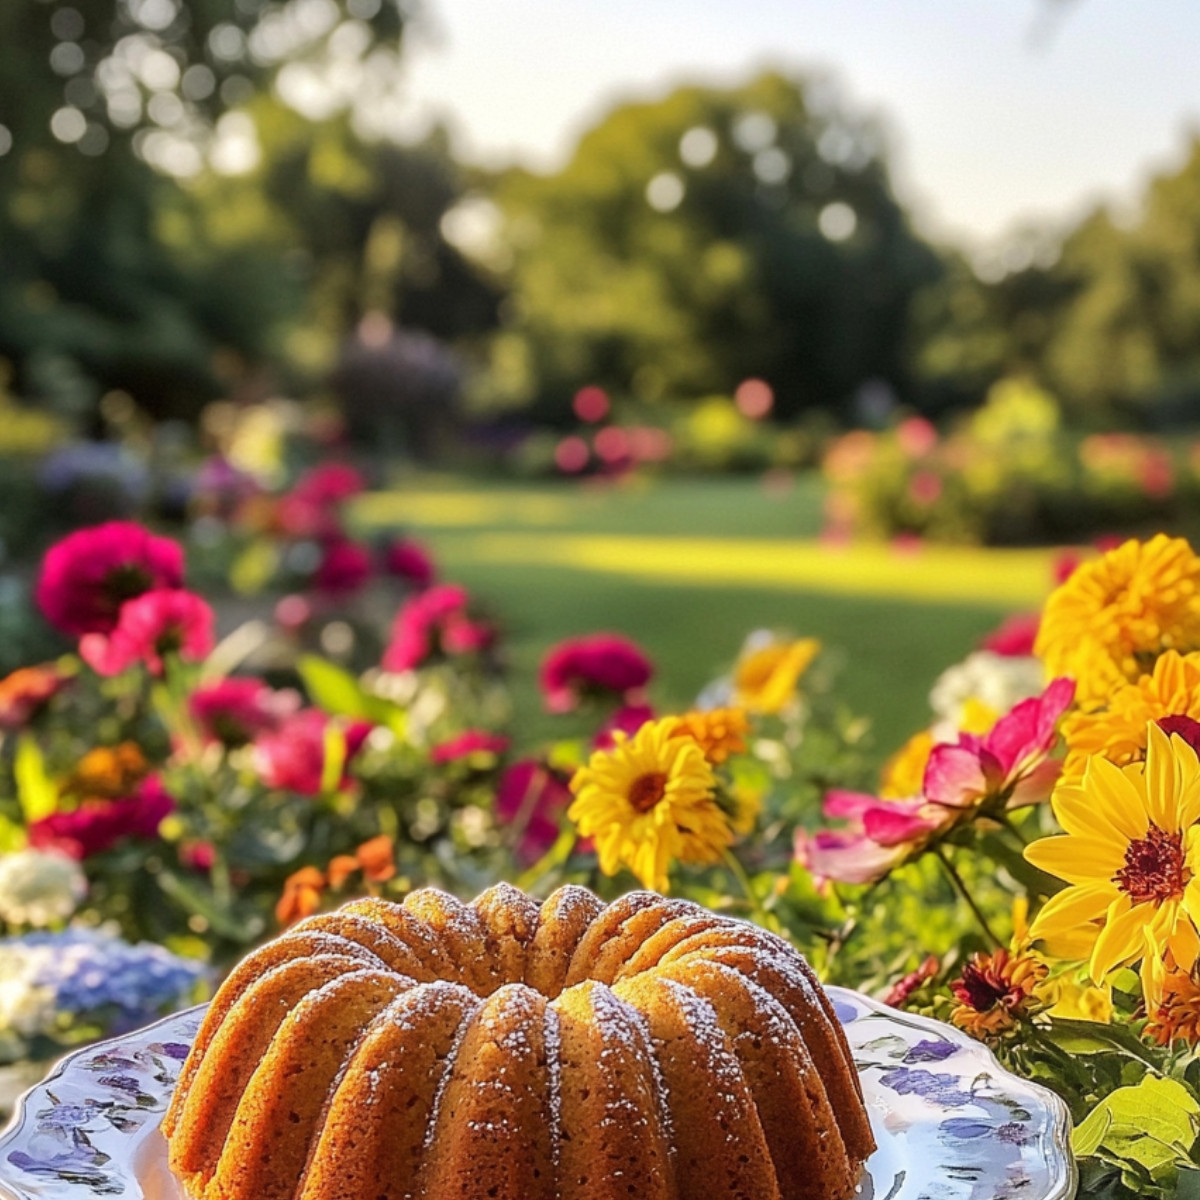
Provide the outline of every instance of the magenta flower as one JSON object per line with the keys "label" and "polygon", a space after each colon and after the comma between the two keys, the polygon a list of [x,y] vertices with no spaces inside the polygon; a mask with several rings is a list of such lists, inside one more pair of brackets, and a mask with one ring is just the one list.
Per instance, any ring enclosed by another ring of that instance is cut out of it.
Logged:
{"label": "magenta flower", "polygon": [[436,571],[432,557],[426,548],[412,538],[397,538],[390,543],[384,552],[383,559],[384,570],[418,589],[428,588],[435,582]]}
{"label": "magenta flower", "polygon": [[149,776],[143,781],[134,795],[119,800],[89,799],[74,811],[57,813],[30,823],[28,833],[30,845],[39,849],[56,849],[78,860],[103,852],[127,837],[147,839],[156,837],[162,820],[175,809],[175,802],[156,776]]}
{"label": "magenta flower", "polygon": [[1033,649],[1040,623],[1040,613],[1017,613],[1006,617],[998,627],[982,639],[979,644],[980,648],[1004,657],[1028,657],[1033,655]]}
{"label": "magenta flower", "polygon": [[891,800],[845,791],[830,791],[825,798],[822,811],[826,818],[848,822],[843,829],[812,832],[797,829],[795,839],[795,857],[821,884],[830,881],[852,884],[876,882],[901,864],[925,843],[938,827],[941,814],[922,799]]}
{"label": "magenta flower", "polygon": [[345,537],[330,538],[323,546],[321,557],[312,579],[313,586],[330,596],[347,596],[361,589],[372,576],[372,564],[370,554],[365,547]]}
{"label": "magenta flower", "polygon": [[619,635],[603,633],[561,641],[549,650],[542,663],[540,681],[547,711],[560,713],[573,711],[584,697],[597,695],[632,700],[632,695],[648,683],[653,673],[653,667],[648,657],[635,643]]}
{"label": "magenta flower", "polygon": [[654,710],[649,705],[641,704],[623,705],[609,716],[594,736],[592,744],[594,749],[610,749],[616,744],[614,734],[619,732],[630,738],[647,722],[654,719]]}
{"label": "magenta flower", "polygon": [[36,601],[44,617],[59,630],[72,635],[107,634],[115,629],[123,603],[152,590],[177,588],[182,585],[184,566],[183,552],[177,542],[154,535],[140,525],[129,522],[114,522],[76,531],[52,546],[44,557],[36,590]]}
{"label": "magenta flower", "polygon": [[496,794],[496,815],[500,825],[512,827],[516,830],[516,857],[523,866],[531,865],[547,852],[559,836],[561,818],[572,799],[567,782],[543,762],[527,758],[510,766],[501,778]]}
{"label": "magenta flower", "polygon": [[285,720],[296,712],[299,706],[299,695],[293,691],[276,691],[257,678],[229,677],[196,689],[189,698],[189,709],[207,740],[221,743],[230,748],[245,745],[265,733],[277,730]]}
{"label": "magenta flower", "polygon": [[215,644],[213,610],[200,596],[182,589],[161,589],[147,592],[122,605],[116,626],[108,636],[92,632],[81,639],[79,650],[81,656],[98,674],[113,677],[137,663],[144,663],[153,675],[162,675],[164,656],[176,653],[183,661],[200,662],[207,656]]}
{"label": "magenta flower", "polygon": [[349,464],[337,462],[327,462],[311,468],[298,479],[291,494],[299,496],[320,506],[336,506],[365,490],[366,484],[358,470]]}
{"label": "magenta flower", "polygon": [[398,611],[382,661],[385,670],[398,672],[417,668],[440,651],[452,655],[465,654],[484,649],[494,640],[494,630],[484,623],[473,621],[467,616],[468,594],[464,588],[453,585],[437,585],[411,598]]}
{"label": "magenta flower", "polygon": [[1021,701],[985,735],[960,734],[957,742],[934,746],[926,766],[923,787],[925,801],[960,813],[985,809],[1014,809],[1046,800],[1061,771],[1061,762],[1048,758],[1056,742],[1058,720],[1074,700],[1075,681],[1065,677],[1053,680],[1040,696]]}
{"label": "magenta flower", "polygon": [[507,752],[510,742],[508,738],[481,730],[471,729],[466,731],[455,738],[435,745],[430,752],[431,761],[436,764],[442,764],[462,759],[475,754],[485,754],[500,756]]}
{"label": "magenta flower", "polygon": [[[254,760],[262,781],[268,787],[295,792],[302,795],[315,796],[321,793],[325,774],[328,729],[332,719],[320,709],[308,708],[295,713],[273,730],[259,736],[254,743]],[[343,788],[351,781],[350,767],[372,727],[369,722],[355,721],[344,726],[345,756],[338,786]]]}

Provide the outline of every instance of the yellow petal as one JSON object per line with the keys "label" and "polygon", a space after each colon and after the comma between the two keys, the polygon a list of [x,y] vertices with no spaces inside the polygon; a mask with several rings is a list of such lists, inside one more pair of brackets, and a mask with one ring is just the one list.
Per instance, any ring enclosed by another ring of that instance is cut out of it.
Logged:
{"label": "yellow petal", "polygon": [[1147,753],[1144,770],[1146,793],[1146,810],[1151,821],[1161,829],[1174,831],[1179,828],[1176,798],[1177,764],[1169,737],[1155,722],[1150,721],[1147,728]]}
{"label": "yellow petal", "polygon": [[1036,916],[1030,929],[1030,938],[1037,939],[1055,937],[1070,932],[1088,922],[1102,919],[1119,893],[1111,883],[1103,882],[1070,887],[1050,898]]}
{"label": "yellow petal", "polygon": [[1082,790],[1107,812],[1120,815],[1122,828],[1132,828],[1134,840],[1145,836],[1149,821],[1144,785],[1138,775],[1140,763],[1135,770],[1125,771],[1103,758],[1094,755],[1087,761]]}
{"label": "yellow petal", "polygon": [[1061,785],[1054,792],[1052,806],[1057,819],[1067,833],[1119,842],[1122,847],[1145,835],[1146,825],[1140,809],[1135,813],[1114,805],[1108,795],[1096,789],[1086,791],[1077,786]]}
{"label": "yellow petal", "polygon": [[1099,983],[1116,967],[1140,957],[1145,947],[1145,930],[1155,912],[1147,905],[1131,906],[1127,897],[1123,896],[1110,907],[1107,921],[1100,933],[1093,948],[1089,969],[1094,982]]}
{"label": "yellow petal", "polygon": [[1083,884],[1109,880],[1124,864],[1124,850],[1114,843],[1090,837],[1068,835],[1051,837],[1036,841],[1025,848],[1025,858],[1037,868],[1073,884]]}

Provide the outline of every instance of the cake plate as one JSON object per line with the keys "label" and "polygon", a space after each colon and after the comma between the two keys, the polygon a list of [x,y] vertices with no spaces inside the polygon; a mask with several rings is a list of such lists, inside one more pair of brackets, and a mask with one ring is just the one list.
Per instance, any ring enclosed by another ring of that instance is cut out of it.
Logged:
{"label": "cake plate", "polygon": [[[1006,1072],[986,1047],[946,1024],[898,1011],[850,990],[827,988],[854,1052],[878,1148],[867,1164],[860,1200],[1071,1200],[1078,1182],[1069,1147],[1070,1123],[1065,1105],[1049,1091]],[[146,1028],[72,1053],[23,1097],[0,1141],[0,1196],[5,1200],[80,1200],[108,1196],[132,1200],[185,1200],[183,1191],[168,1170],[159,1123],[204,1012],[203,1006],[180,1012]]]}

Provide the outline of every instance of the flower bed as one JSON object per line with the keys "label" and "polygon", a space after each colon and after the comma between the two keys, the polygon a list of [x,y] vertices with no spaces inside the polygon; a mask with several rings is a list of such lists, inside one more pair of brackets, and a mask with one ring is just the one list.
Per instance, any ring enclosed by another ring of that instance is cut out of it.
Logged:
{"label": "flower bed", "polygon": [[1010,1067],[1057,1090],[1071,1106],[1087,1195],[1186,1195],[1195,1184],[1200,1071],[1200,559],[1184,540],[1159,536],[1064,565],[1042,613],[1015,617],[933,685],[929,715],[872,780],[867,725],[837,700],[830,658],[813,639],[760,630],[687,712],[656,711],[654,662],[619,633],[590,632],[551,649],[538,680],[562,737],[515,753],[502,636],[464,589],[426,573],[396,610],[376,661],[347,666],[310,652],[283,623],[267,672],[250,670],[240,630],[217,644],[209,603],[191,589],[181,547],[137,525],[117,523],[76,532],[46,554],[36,592],[43,614],[75,642],[76,652],[0,680],[0,962],[0,1056],[15,1061],[187,1002],[251,944],[356,892],[396,897],[430,882],[467,895],[502,877],[539,892],[572,880],[613,896],[639,883],[746,916],[796,941],[829,979],[950,1022],[991,1045]]}

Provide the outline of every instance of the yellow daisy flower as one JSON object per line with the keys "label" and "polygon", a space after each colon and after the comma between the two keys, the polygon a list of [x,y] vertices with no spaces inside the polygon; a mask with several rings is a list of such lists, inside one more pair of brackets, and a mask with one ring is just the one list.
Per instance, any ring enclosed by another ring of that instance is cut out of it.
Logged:
{"label": "yellow daisy flower", "polygon": [[729,794],[732,810],[728,815],[734,832],[740,837],[745,837],[753,831],[763,807],[763,794],[761,789],[742,783],[734,783]]}
{"label": "yellow daisy flower", "polygon": [[745,735],[750,727],[745,712],[736,708],[723,708],[705,711],[690,712],[676,718],[675,735],[690,737],[700,746],[709,762],[715,765],[723,764],[731,755],[746,752]]}
{"label": "yellow daisy flower", "polygon": [[1170,649],[1157,659],[1151,673],[1117,688],[1109,697],[1103,709],[1071,713],[1063,721],[1062,732],[1067,748],[1062,777],[1064,782],[1078,784],[1089,756],[1098,755],[1120,766],[1145,759],[1147,723],[1160,723],[1169,732],[1178,733],[1195,746],[1200,732],[1200,653],[1181,655]]}
{"label": "yellow daisy flower", "polygon": [[668,887],[668,868],[673,861],[706,863],[718,861],[733,839],[729,821],[714,799],[715,777],[701,747],[692,738],[675,736],[676,718],[645,723],[631,739],[617,731],[612,749],[594,751],[586,766],[576,771],[570,786],[575,798],[567,812],[581,836],[594,838],[602,872],[612,876],[624,863],[647,888],[662,891]]}
{"label": "yellow daisy flower", "polygon": [[1071,885],[1048,900],[1033,922],[1030,936],[1047,941],[1052,953],[1069,958],[1090,957],[1090,975],[1098,983],[1115,967],[1139,960],[1153,944],[1184,952],[1196,943],[1196,922],[1200,921],[1200,827],[1200,762],[1189,744],[1150,724],[1146,762],[1119,767],[1098,756],[1089,760],[1080,786],[1059,785],[1051,804],[1065,835],[1038,840],[1025,849],[1025,857],[1037,867]]}
{"label": "yellow daisy flower", "polygon": [[1114,689],[1147,673],[1159,655],[1172,648],[1184,653],[1200,647],[1200,559],[1185,540],[1160,534],[1146,543],[1130,540],[1095,561],[1083,564],[1047,599],[1034,650],[1045,663],[1048,678],[1071,676],[1077,680],[1077,705],[1103,704]]}
{"label": "yellow daisy flower", "polygon": [[777,713],[787,705],[794,695],[800,678],[820,649],[820,644],[816,639],[806,638],[788,642],[781,641],[746,652],[737,663],[734,672],[735,701],[738,706],[752,712]]}
{"label": "yellow daisy flower", "polygon": [[922,794],[924,774],[935,740],[931,731],[923,730],[914,735],[884,763],[881,773],[880,797],[884,799],[908,799]]}

